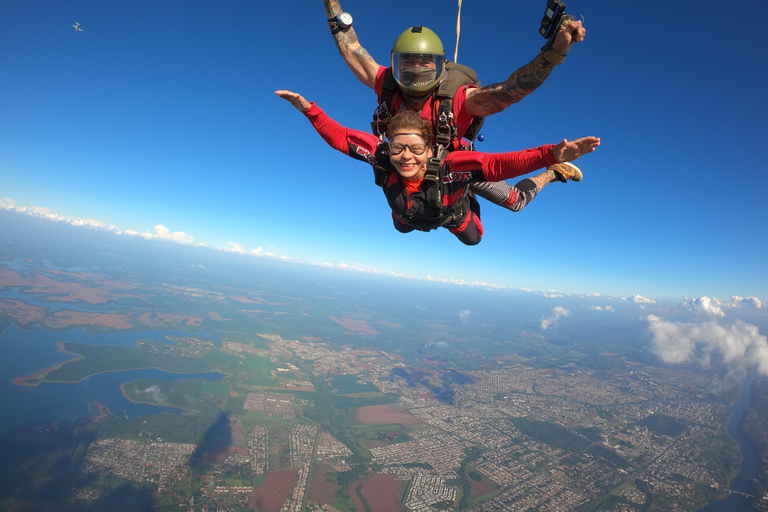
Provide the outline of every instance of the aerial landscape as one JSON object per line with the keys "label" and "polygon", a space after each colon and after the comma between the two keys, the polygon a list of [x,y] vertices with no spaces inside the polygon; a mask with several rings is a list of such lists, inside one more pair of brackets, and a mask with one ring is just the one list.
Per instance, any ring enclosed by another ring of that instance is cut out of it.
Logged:
{"label": "aerial landscape", "polygon": [[0,3],[0,294],[0,512],[768,512],[768,225],[765,221],[768,165],[754,154],[768,134],[767,70],[746,20],[763,5],[696,3],[549,0],[463,2],[318,0],[299,2],[77,1]]}
{"label": "aerial landscape", "polygon": [[[561,297],[360,275],[134,239],[126,239],[0,211],[0,313],[3,389],[1,509],[11,511],[40,510],[421,511],[441,510],[678,511],[717,510],[718,499],[740,499],[737,510],[768,510],[768,475],[763,461],[768,453],[768,381],[753,370],[740,373],[719,354],[711,352],[709,364],[665,364],[651,349],[654,303],[606,297]],[[731,488],[732,479],[743,472],[747,454],[754,462],[745,488]],[[740,398],[742,402],[736,427],[728,426]],[[733,432],[748,439],[741,447]],[[588,315],[611,316],[607,322]]]}

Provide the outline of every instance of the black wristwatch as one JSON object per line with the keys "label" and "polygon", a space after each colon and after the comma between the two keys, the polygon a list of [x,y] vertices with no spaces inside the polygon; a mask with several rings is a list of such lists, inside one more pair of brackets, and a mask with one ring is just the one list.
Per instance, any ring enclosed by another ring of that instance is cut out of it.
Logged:
{"label": "black wristwatch", "polygon": [[335,16],[328,18],[328,21],[331,29],[331,33],[335,34],[352,26],[353,20],[352,16],[348,12],[343,12]]}

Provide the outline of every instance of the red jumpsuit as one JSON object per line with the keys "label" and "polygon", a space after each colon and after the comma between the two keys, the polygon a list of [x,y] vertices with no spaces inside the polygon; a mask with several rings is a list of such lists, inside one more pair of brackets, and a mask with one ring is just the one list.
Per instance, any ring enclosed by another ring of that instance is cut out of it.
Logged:
{"label": "red jumpsuit", "polygon": [[[395,227],[403,233],[416,229],[425,231],[445,226],[465,244],[472,245],[479,243],[483,232],[476,201],[470,196],[468,209],[460,204],[467,196],[465,190],[471,183],[497,182],[529,173],[556,163],[552,153],[552,144],[522,151],[506,153],[484,153],[472,151],[455,151],[448,154],[439,168],[439,184],[442,194],[442,206],[439,210],[430,206],[427,200],[423,182],[419,184],[419,191],[408,192],[402,179],[386,158],[386,165],[389,173],[383,189],[394,216]],[[330,118],[316,104],[312,103],[304,113],[318,132],[330,146],[351,157],[376,165],[376,150],[381,143],[377,137],[369,133],[346,128]],[[461,213],[457,219],[455,214],[458,206]]]}

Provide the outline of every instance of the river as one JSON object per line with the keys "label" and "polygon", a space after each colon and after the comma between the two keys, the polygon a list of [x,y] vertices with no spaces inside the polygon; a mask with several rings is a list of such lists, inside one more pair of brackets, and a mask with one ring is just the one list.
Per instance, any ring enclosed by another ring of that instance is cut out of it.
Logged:
{"label": "river", "polygon": [[[755,491],[754,480],[757,478],[761,462],[754,448],[739,430],[739,425],[750,403],[752,387],[757,375],[753,375],[746,378],[743,385],[739,402],[734,404],[731,409],[731,417],[727,427],[728,433],[738,442],[743,458],[740,471],[729,484],[729,489],[753,495]],[[756,498],[748,498],[740,494],[735,493],[722,500],[712,500],[706,506],[697,512],[745,512],[750,510],[750,503]]]}

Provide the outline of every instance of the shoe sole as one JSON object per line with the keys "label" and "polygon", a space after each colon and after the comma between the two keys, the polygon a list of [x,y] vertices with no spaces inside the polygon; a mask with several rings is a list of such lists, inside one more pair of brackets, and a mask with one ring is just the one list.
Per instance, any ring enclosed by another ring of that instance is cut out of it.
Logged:
{"label": "shoe sole", "polygon": [[581,171],[578,167],[573,164],[569,162],[561,162],[560,165],[565,165],[573,169],[573,177],[570,178],[570,181],[579,182],[583,177],[583,175]]}

